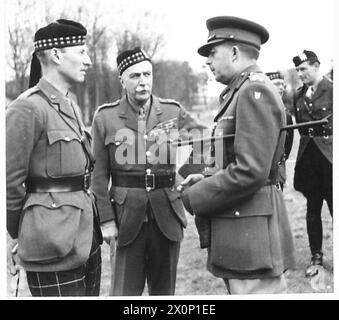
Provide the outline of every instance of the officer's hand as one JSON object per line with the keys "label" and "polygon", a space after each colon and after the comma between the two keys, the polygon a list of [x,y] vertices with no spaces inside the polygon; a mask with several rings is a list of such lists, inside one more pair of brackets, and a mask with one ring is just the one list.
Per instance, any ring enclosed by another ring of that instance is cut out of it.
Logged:
{"label": "officer's hand", "polygon": [[188,187],[198,182],[204,178],[204,175],[200,174],[191,174],[187,176],[186,179],[181,182],[177,189],[177,191],[182,192]]}
{"label": "officer's hand", "polygon": [[8,234],[7,239],[7,269],[9,273],[13,276],[15,276],[20,269],[21,268],[19,264],[17,262],[17,255],[16,257],[17,252],[17,248],[18,240],[16,239],[12,239]]}
{"label": "officer's hand", "polygon": [[114,243],[118,235],[118,230],[115,221],[110,221],[103,224],[102,223],[101,229],[102,227],[103,240],[109,245],[113,244],[110,242],[113,242]]}

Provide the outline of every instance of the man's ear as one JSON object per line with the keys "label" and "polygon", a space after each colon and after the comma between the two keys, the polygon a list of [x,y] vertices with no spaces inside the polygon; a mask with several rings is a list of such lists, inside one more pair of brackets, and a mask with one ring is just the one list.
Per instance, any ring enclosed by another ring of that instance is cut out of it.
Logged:
{"label": "man's ear", "polygon": [[122,76],[119,76],[119,78],[121,85],[123,88],[124,90],[125,88],[124,81]]}
{"label": "man's ear", "polygon": [[51,61],[52,61],[57,64],[60,64],[61,63],[60,56],[60,51],[56,48],[52,48],[50,51],[50,55]]}
{"label": "man's ear", "polygon": [[235,61],[238,57],[240,50],[239,52],[239,47],[235,45],[232,47],[232,61]]}

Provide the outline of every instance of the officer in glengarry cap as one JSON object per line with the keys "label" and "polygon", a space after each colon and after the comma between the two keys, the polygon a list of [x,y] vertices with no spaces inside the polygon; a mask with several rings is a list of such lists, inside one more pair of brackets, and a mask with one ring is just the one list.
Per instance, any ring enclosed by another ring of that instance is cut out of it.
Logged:
{"label": "officer in glengarry cap", "polygon": [[[289,157],[292,148],[294,135],[293,129],[286,131],[286,138],[284,148],[284,156],[279,167],[279,181],[282,191],[286,182],[286,162]],[[283,100],[286,90],[286,85],[283,74],[279,71],[265,73],[272,82],[278,91]],[[293,121],[292,116],[289,110],[285,107],[286,119],[286,125],[292,125]]]}
{"label": "officer in glengarry cap", "polygon": [[[169,143],[167,138],[194,128],[205,128],[190,116],[182,106],[175,100],[160,98],[152,94],[153,80],[153,68],[151,58],[139,47],[121,52],[117,57],[117,64],[121,84],[124,90],[122,98],[112,103],[105,104],[99,107],[94,116],[92,129],[93,135],[93,152],[97,162],[93,174],[93,189],[96,195],[104,239],[111,246],[111,254],[115,254],[115,264],[112,269],[112,295],[142,295],[147,280],[148,295],[173,295],[175,290],[177,266],[181,241],[183,237],[183,229],[187,223],[179,192],[175,191],[176,177],[176,148]],[[114,247],[116,241],[116,254]]]}
{"label": "officer in glengarry cap", "polygon": [[323,235],[321,213],[324,199],[327,203],[331,217],[333,214],[333,191],[332,186],[333,180],[332,176],[333,138],[333,120],[332,116],[333,110],[333,82],[329,79],[321,74],[320,67],[320,62],[315,52],[308,50],[302,50],[304,51],[292,59],[299,77],[303,84],[297,91],[294,100],[294,105],[296,122],[299,123],[317,120],[328,117],[328,124],[321,126],[299,129],[300,137],[300,142],[295,167],[294,184],[294,188],[302,193],[307,198],[306,220],[307,230],[311,255],[311,259],[305,273],[306,277],[312,277],[318,273],[318,268],[323,266],[323,260],[322,241]]}
{"label": "officer in glengarry cap", "polygon": [[90,178],[94,163],[94,159],[91,153],[89,133],[85,131],[78,106],[70,97],[71,84],[84,82],[86,72],[91,64],[85,43],[87,31],[83,24],[70,20],[60,19],[36,31],[34,39],[34,50],[31,67],[30,80],[30,89],[21,94],[6,110],[6,140],[7,206],[8,253],[8,267],[14,275],[19,264],[25,269],[29,288],[32,296],[98,296],[100,291],[101,261],[100,245],[102,238],[93,195],[90,191]]}
{"label": "officer in glengarry cap", "polygon": [[201,174],[190,175],[182,183],[185,188],[182,197],[184,206],[190,213],[195,215],[199,234],[208,250],[208,270],[215,276],[223,279],[229,294],[268,293],[285,293],[287,289],[283,272],[294,265],[294,254],[293,239],[283,198],[278,181],[278,167],[284,152],[285,133],[281,133],[280,129],[286,122],[283,103],[272,83],[256,64],[261,45],[269,39],[268,31],[261,25],[241,18],[229,16],[220,16],[206,20],[209,33],[207,43],[198,49],[198,53],[207,58],[206,63],[214,74],[216,80],[227,86],[220,96],[220,107],[215,119],[215,136],[234,134],[234,138],[215,141],[214,150],[215,163],[212,173],[207,169]]}

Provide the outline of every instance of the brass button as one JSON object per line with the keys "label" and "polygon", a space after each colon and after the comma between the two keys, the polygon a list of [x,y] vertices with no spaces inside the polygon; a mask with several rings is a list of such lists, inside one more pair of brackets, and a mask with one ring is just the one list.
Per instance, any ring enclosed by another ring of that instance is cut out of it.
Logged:
{"label": "brass button", "polygon": [[70,137],[65,137],[64,141],[65,140],[66,141],[70,141],[71,140]]}
{"label": "brass button", "polygon": [[51,100],[55,100],[56,98],[56,96],[52,94],[50,97]]}
{"label": "brass button", "polygon": [[239,216],[240,214],[237,210],[234,214],[235,216]]}
{"label": "brass button", "polygon": [[51,207],[56,208],[56,203],[53,202],[51,205]]}
{"label": "brass button", "polygon": [[147,140],[148,139],[148,135],[144,135],[144,139]]}
{"label": "brass button", "polygon": [[149,151],[147,151],[146,154],[147,157],[150,157],[152,153]]}

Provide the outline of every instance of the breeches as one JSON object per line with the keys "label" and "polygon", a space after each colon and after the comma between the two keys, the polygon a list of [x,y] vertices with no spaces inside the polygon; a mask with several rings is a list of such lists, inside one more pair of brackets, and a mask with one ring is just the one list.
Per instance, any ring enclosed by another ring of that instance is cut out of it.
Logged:
{"label": "breeches", "polygon": [[113,290],[113,295],[118,296],[142,295],[145,285],[145,281],[147,280],[149,295],[174,295],[175,289],[177,265],[179,256],[180,246],[180,242],[174,242],[167,239],[159,229],[155,220],[151,218],[144,222],[139,234],[135,240],[130,244],[121,248],[117,248],[116,253]]}
{"label": "breeches", "polygon": [[101,269],[101,251],[98,234],[94,231],[92,245],[89,258],[86,263],[75,269],[55,272],[35,272],[27,271],[26,273],[28,285],[32,296],[99,296],[100,291]]}

